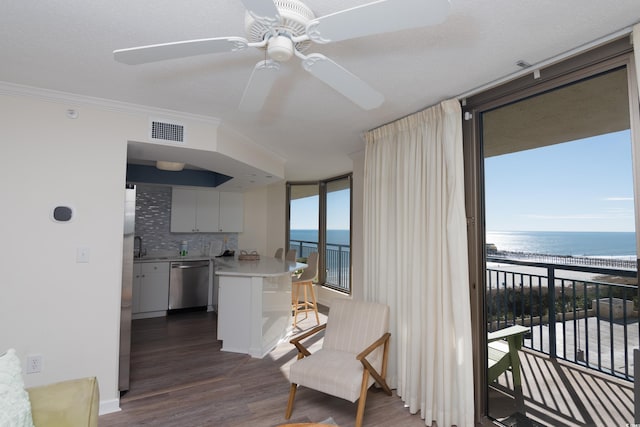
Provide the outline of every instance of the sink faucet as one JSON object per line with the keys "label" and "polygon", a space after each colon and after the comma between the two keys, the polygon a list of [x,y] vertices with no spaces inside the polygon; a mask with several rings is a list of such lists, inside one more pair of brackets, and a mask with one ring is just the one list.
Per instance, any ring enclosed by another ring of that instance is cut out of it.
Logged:
{"label": "sink faucet", "polygon": [[[145,255],[146,255],[146,251],[143,251],[143,247],[142,238],[141,236],[135,236],[134,239],[134,257],[139,258],[140,258]],[[135,249],[137,240],[138,244],[137,254],[136,255]]]}

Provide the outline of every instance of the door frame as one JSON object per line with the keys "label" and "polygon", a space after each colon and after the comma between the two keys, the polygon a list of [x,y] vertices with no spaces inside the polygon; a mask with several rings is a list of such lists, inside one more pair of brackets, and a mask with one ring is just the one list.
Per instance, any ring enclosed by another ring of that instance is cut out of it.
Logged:
{"label": "door frame", "polygon": [[467,222],[471,308],[474,366],[475,420],[484,425],[494,425],[488,415],[488,388],[486,366],[487,354],[485,302],[485,259],[484,160],[481,117],[484,112],[528,98],[619,67],[627,67],[631,136],[636,230],[640,230],[640,162],[640,110],[631,36],[627,35],[606,44],[540,69],[532,68],[531,73],[509,82],[462,100],[463,112],[463,142],[465,181],[465,198]]}

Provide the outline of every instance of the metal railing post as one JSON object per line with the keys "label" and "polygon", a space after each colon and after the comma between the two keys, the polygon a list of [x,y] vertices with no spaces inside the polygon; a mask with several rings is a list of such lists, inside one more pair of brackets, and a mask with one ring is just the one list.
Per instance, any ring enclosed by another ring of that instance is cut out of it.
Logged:
{"label": "metal railing post", "polygon": [[338,245],[338,285],[342,286],[342,245]]}
{"label": "metal railing post", "polygon": [[557,355],[556,342],[556,309],[555,305],[556,301],[555,294],[555,269],[551,266],[547,266],[547,273],[549,300],[549,316],[548,314],[549,322],[549,356],[555,359]]}

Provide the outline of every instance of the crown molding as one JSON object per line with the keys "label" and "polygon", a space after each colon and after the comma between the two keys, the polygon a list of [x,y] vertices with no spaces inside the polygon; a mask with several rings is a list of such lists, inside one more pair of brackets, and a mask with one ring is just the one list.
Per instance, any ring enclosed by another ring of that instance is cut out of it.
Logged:
{"label": "crown molding", "polygon": [[112,111],[130,114],[134,114],[170,117],[185,120],[191,120],[203,122],[217,126],[221,124],[221,119],[214,117],[200,115],[171,110],[129,103],[102,98],[88,96],[59,91],[0,81],[0,95],[31,97],[50,102],[62,103],[78,105],[87,105]]}

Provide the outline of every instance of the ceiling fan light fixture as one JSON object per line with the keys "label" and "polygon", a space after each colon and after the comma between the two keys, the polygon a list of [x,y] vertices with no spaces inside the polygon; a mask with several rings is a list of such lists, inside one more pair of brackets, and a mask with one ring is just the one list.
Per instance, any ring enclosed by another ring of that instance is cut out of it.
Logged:
{"label": "ceiling fan light fixture", "polygon": [[293,51],[294,49],[292,40],[286,36],[279,35],[269,39],[267,51],[270,58],[276,61],[281,62],[285,62],[289,60],[293,55]]}
{"label": "ceiling fan light fixture", "polygon": [[162,161],[158,160],[157,162],[156,160],[156,168],[160,170],[169,171],[179,171],[183,170],[185,165],[184,163],[168,161]]}
{"label": "ceiling fan light fixture", "polygon": [[[312,10],[300,0],[273,0],[280,16],[280,21],[274,25],[269,25],[257,19],[248,11],[245,15],[245,31],[247,38],[250,42],[260,42],[274,34],[287,34],[293,37],[298,37],[305,34],[307,25],[310,21],[316,18]],[[304,52],[312,45],[308,39],[295,44],[296,48],[299,52]]]}

